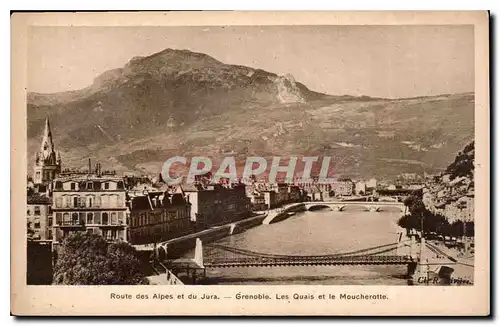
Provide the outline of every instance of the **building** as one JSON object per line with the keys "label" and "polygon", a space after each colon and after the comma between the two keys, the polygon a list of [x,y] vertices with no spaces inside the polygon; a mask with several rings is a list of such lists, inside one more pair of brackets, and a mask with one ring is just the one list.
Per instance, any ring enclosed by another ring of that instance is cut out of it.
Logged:
{"label": "building", "polygon": [[366,183],[363,181],[358,181],[355,185],[355,194],[360,195],[366,195],[367,191]]}
{"label": "building", "polygon": [[325,191],[321,189],[320,188],[318,185],[312,184],[314,185],[311,185],[304,187],[304,189],[307,195],[307,200],[310,201],[323,201],[325,200],[324,195],[325,195]]}
{"label": "building", "polygon": [[266,192],[258,192],[253,195],[250,197],[252,205],[252,210],[257,210],[255,211],[264,210],[268,210],[271,206],[271,202],[276,200],[275,199],[274,197],[275,193],[273,192],[268,191]]}
{"label": "building", "polygon": [[350,179],[339,179],[331,184],[331,190],[334,192],[336,196],[349,196],[353,195],[355,188],[354,182]]}
{"label": "building", "polygon": [[44,185],[48,187],[61,171],[61,157],[59,151],[55,151],[49,120],[50,119],[46,118],[44,132],[40,150],[35,155],[33,182],[36,185]]}
{"label": "building", "polygon": [[289,202],[291,203],[295,202],[299,202],[303,200],[303,194],[300,188],[301,187],[299,187],[295,185],[289,185],[288,188],[288,194]]}
{"label": "building", "polygon": [[39,193],[31,193],[27,199],[27,221],[28,239],[38,241],[48,241],[52,240],[52,229],[53,219],[51,207],[52,203],[51,198]]}
{"label": "building", "polygon": [[72,232],[83,231],[100,235],[109,240],[122,240],[127,241],[127,218],[126,193],[123,178],[102,173],[98,164],[95,173],[88,173],[74,174],[56,178],[54,183],[52,207],[54,224],[53,238],[54,244],[60,243],[63,238]]}
{"label": "building", "polygon": [[187,201],[187,197],[180,186],[174,191],[158,191],[146,192],[141,195],[131,197],[128,202],[130,212],[130,216],[128,230],[128,240],[132,245],[152,243],[167,240],[188,234],[193,231],[194,226],[191,220],[190,211],[191,204]]}
{"label": "building", "polygon": [[277,183],[273,188],[275,189],[276,195],[276,205],[278,205],[279,206],[289,202],[289,189],[288,184],[284,183]]}
{"label": "building", "polygon": [[366,182],[366,188],[369,189],[373,190],[377,188],[377,180],[374,178],[370,179],[370,180]]}
{"label": "building", "polygon": [[191,185],[187,185],[183,187],[188,199],[191,204],[191,220],[196,223],[198,228],[203,228],[239,220],[250,215],[250,200],[246,195],[245,184],[230,184],[226,185],[220,184],[210,184],[206,185],[201,183]]}

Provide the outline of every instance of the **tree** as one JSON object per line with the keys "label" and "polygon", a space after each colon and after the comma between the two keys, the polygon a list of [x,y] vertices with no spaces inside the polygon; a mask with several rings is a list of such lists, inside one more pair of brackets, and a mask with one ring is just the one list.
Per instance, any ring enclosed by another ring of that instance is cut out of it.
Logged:
{"label": "tree", "polygon": [[411,195],[407,197],[403,200],[404,205],[408,207],[410,207],[414,204],[413,203],[417,201],[419,199],[415,196],[413,195]]}
{"label": "tree", "polygon": [[455,237],[459,237],[463,236],[464,232],[464,226],[462,221],[460,220],[455,220],[450,226],[450,228],[449,235]]}
{"label": "tree", "polygon": [[149,283],[140,269],[141,263],[138,258],[135,249],[127,243],[123,242],[108,244],[104,238],[100,236],[81,232],[67,236],[62,243],[62,248],[55,265],[53,282],[54,284],[75,285],[122,285],[147,284]]}
{"label": "tree", "polygon": [[399,219],[398,224],[401,227],[407,229],[414,229],[422,232],[422,225],[424,233],[435,232],[441,234],[448,234],[450,227],[448,221],[444,216],[430,212],[425,206],[420,198],[412,195],[404,199],[405,205],[409,207],[409,213]]}
{"label": "tree", "polygon": [[465,234],[467,237],[474,237],[475,232],[474,227],[474,222],[472,221],[465,223],[466,227]]}

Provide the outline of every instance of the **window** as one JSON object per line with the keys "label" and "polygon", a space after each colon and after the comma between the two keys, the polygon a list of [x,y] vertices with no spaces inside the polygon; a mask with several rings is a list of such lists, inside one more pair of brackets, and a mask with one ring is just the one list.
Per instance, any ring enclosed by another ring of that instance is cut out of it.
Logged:
{"label": "window", "polygon": [[117,217],[117,213],[116,212],[112,212],[111,215],[111,224],[114,225],[118,225]]}
{"label": "window", "polygon": [[94,200],[93,201],[93,196],[89,196],[88,199],[88,207],[92,207]]}
{"label": "window", "polygon": [[102,236],[106,239],[108,239],[109,238],[111,234],[110,235],[110,230],[102,230]]}
{"label": "window", "polygon": [[100,207],[101,205],[101,201],[100,197],[96,197],[95,200],[95,207]]}
{"label": "window", "polygon": [[79,207],[84,208],[86,207],[86,198],[84,197],[79,197]]}
{"label": "window", "polygon": [[78,224],[78,213],[72,213],[72,222],[73,226],[74,224]]}
{"label": "window", "polygon": [[28,207],[27,211],[27,215],[30,215],[30,209]]}
{"label": "window", "polygon": [[105,190],[109,189],[109,182],[105,182],[107,183],[104,183],[104,189],[107,189]]}
{"label": "window", "polygon": [[53,218],[54,217],[50,216],[48,218],[48,225],[50,228],[53,224]]}
{"label": "window", "polygon": [[39,220],[35,220],[34,224],[34,228],[36,229],[40,229],[40,221]]}
{"label": "window", "polygon": [[36,174],[36,178],[34,179],[39,180],[40,180],[40,177],[41,175],[39,171],[37,171]]}
{"label": "window", "polygon": [[52,231],[50,228],[48,231],[47,239],[51,240],[52,238]]}
{"label": "window", "polygon": [[113,239],[117,239],[117,230],[112,230],[111,233],[111,238]]}
{"label": "window", "polygon": [[77,208],[78,206],[78,197],[73,197],[73,207]]}
{"label": "window", "polygon": [[123,224],[123,212],[118,212],[118,224]]}
{"label": "window", "polygon": [[34,206],[34,214],[35,216],[39,216],[40,214],[40,206]]}
{"label": "window", "polygon": [[117,189],[124,189],[124,185],[123,181],[119,181],[117,184]]}
{"label": "window", "polygon": [[62,214],[60,213],[56,213],[56,223],[57,225],[61,225],[62,223]]}
{"label": "window", "polygon": [[117,205],[117,196],[115,195],[111,195],[110,198],[110,207],[116,207]]}
{"label": "window", "polygon": [[104,225],[108,225],[109,221],[109,218],[108,213],[103,213],[102,216],[102,224]]}
{"label": "window", "polygon": [[87,185],[87,189],[92,190],[93,188],[93,182],[88,182]]}
{"label": "window", "polygon": [[70,222],[70,217],[69,213],[64,213],[63,216],[63,224],[70,224],[71,220]]}
{"label": "window", "polygon": [[94,224],[101,224],[101,213],[99,212],[95,212],[93,217],[94,219]]}
{"label": "window", "polygon": [[72,182],[70,186],[71,191],[72,190],[75,190],[76,188],[76,183]]}
{"label": "window", "polygon": [[87,224],[93,224],[93,213],[87,213]]}

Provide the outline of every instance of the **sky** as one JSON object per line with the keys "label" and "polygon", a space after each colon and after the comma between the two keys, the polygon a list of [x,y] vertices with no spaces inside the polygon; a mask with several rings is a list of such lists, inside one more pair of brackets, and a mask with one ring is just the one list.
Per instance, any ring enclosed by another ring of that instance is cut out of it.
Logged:
{"label": "sky", "polygon": [[401,26],[230,26],[162,27],[32,27],[29,34],[28,47],[28,92],[50,93],[80,89],[90,85],[96,77],[108,70],[122,67],[133,57],[150,55],[167,48],[182,49],[205,53],[225,63],[249,66],[282,75],[289,74],[312,90],[335,95],[363,95],[388,98],[398,98],[469,92],[474,92],[474,29],[470,25]]}

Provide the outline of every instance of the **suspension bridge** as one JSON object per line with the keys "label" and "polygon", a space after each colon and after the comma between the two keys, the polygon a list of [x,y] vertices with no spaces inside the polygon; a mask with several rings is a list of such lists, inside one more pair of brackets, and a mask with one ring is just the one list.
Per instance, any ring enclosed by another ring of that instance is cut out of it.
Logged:
{"label": "suspension bridge", "polygon": [[[416,257],[411,254],[411,244],[406,241],[385,244],[348,252],[317,255],[293,255],[270,253],[265,253],[239,248],[232,247],[216,244],[208,244],[204,246],[208,248],[208,255],[204,254],[202,241],[197,238],[194,259],[179,259],[172,261],[173,265],[178,267],[183,266],[187,268],[202,269],[227,268],[260,267],[307,266],[363,265],[409,265],[416,262]],[[216,255],[212,255],[215,251]]]}

